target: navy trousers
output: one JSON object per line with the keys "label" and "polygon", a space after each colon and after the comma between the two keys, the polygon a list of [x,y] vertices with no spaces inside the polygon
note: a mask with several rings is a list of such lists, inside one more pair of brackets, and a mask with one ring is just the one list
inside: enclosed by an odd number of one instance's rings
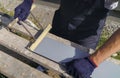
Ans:
{"label": "navy trousers", "polygon": [[108,10],[103,7],[99,8],[94,8],[93,10],[93,5],[95,4],[95,0],[61,0],[60,8],[56,11],[54,16],[52,26],[53,26],[50,32],[56,35],[64,38],[74,42],[81,45],[86,46],[84,47],[95,49],[99,40],[100,36],[102,30],[104,25],[105,25],[106,15],[107,17]]}

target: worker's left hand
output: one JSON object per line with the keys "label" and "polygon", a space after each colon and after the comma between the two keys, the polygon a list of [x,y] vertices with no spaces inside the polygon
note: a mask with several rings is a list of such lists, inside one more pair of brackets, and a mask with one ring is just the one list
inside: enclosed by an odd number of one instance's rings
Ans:
{"label": "worker's left hand", "polygon": [[30,12],[31,7],[33,2],[33,0],[24,0],[20,5],[15,8],[15,11],[14,18],[17,18],[21,21],[27,20],[26,19],[28,16]]}
{"label": "worker's left hand", "polygon": [[71,75],[75,78],[92,78],[90,76],[95,68],[96,66],[93,62],[92,63],[88,57],[87,58],[77,59],[73,60],[69,62],[65,63],[65,66],[67,73]]}

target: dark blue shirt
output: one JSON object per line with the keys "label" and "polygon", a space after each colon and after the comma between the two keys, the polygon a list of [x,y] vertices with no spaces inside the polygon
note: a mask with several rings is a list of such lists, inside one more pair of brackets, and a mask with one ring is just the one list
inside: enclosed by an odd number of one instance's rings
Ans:
{"label": "dark blue shirt", "polygon": [[[73,41],[76,40],[83,39],[91,35],[97,35],[97,29],[99,28],[100,24],[99,24],[102,19],[103,21],[106,17],[108,12],[108,9],[104,8],[104,0],[61,0],[61,4],[60,8],[56,11],[56,13],[54,17],[53,26],[53,30],[55,27],[55,32],[59,33],[56,35],[58,35]],[[102,25],[104,25],[103,23]]]}

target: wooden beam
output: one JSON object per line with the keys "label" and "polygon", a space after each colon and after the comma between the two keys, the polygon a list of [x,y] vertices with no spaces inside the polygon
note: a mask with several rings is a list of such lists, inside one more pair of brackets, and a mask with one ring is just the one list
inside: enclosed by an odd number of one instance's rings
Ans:
{"label": "wooden beam", "polygon": [[31,45],[29,49],[32,51],[34,51],[34,50],[40,43],[44,38],[50,30],[50,29],[53,27],[49,24],[45,29],[40,35],[35,42]]}
{"label": "wooden beam", "polygon": [[7,54],[0,50],[0,72],[9,78],[52,78],[47,75],[37,70],[22,62],[18,60]]}
{"label": "wooden beam", "polygon": [[57,72],[59,72],[65,76],[65,77],[70,78],[72,77],[70,76],[62,69],[61,68],[59,64],[47,59],[48,58],[45,58],[41,56],[34,53],[27,49],[26,48],[29,43],[30,42],[26,40],[10,32],[3,28],[3,29],[0,30],[0,44],[8,48],[9,49],[14,51],[19,54],[24,56],[25,57],[43,66],[44,66],[49,69],[54,70]]}

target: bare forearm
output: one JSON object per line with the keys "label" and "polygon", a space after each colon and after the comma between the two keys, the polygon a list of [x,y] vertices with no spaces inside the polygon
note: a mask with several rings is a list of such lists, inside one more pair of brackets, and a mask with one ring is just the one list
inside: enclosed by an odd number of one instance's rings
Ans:
{"label": "bare forearm", "polygon": [[98,49],[94,54],[90,56],[90,59],[94,61],[96,64],[97,65],[98,65],[102,62],[109,57],[114,53],[120,50],[120,29],[118,29],[106,42],[103,46]]}

